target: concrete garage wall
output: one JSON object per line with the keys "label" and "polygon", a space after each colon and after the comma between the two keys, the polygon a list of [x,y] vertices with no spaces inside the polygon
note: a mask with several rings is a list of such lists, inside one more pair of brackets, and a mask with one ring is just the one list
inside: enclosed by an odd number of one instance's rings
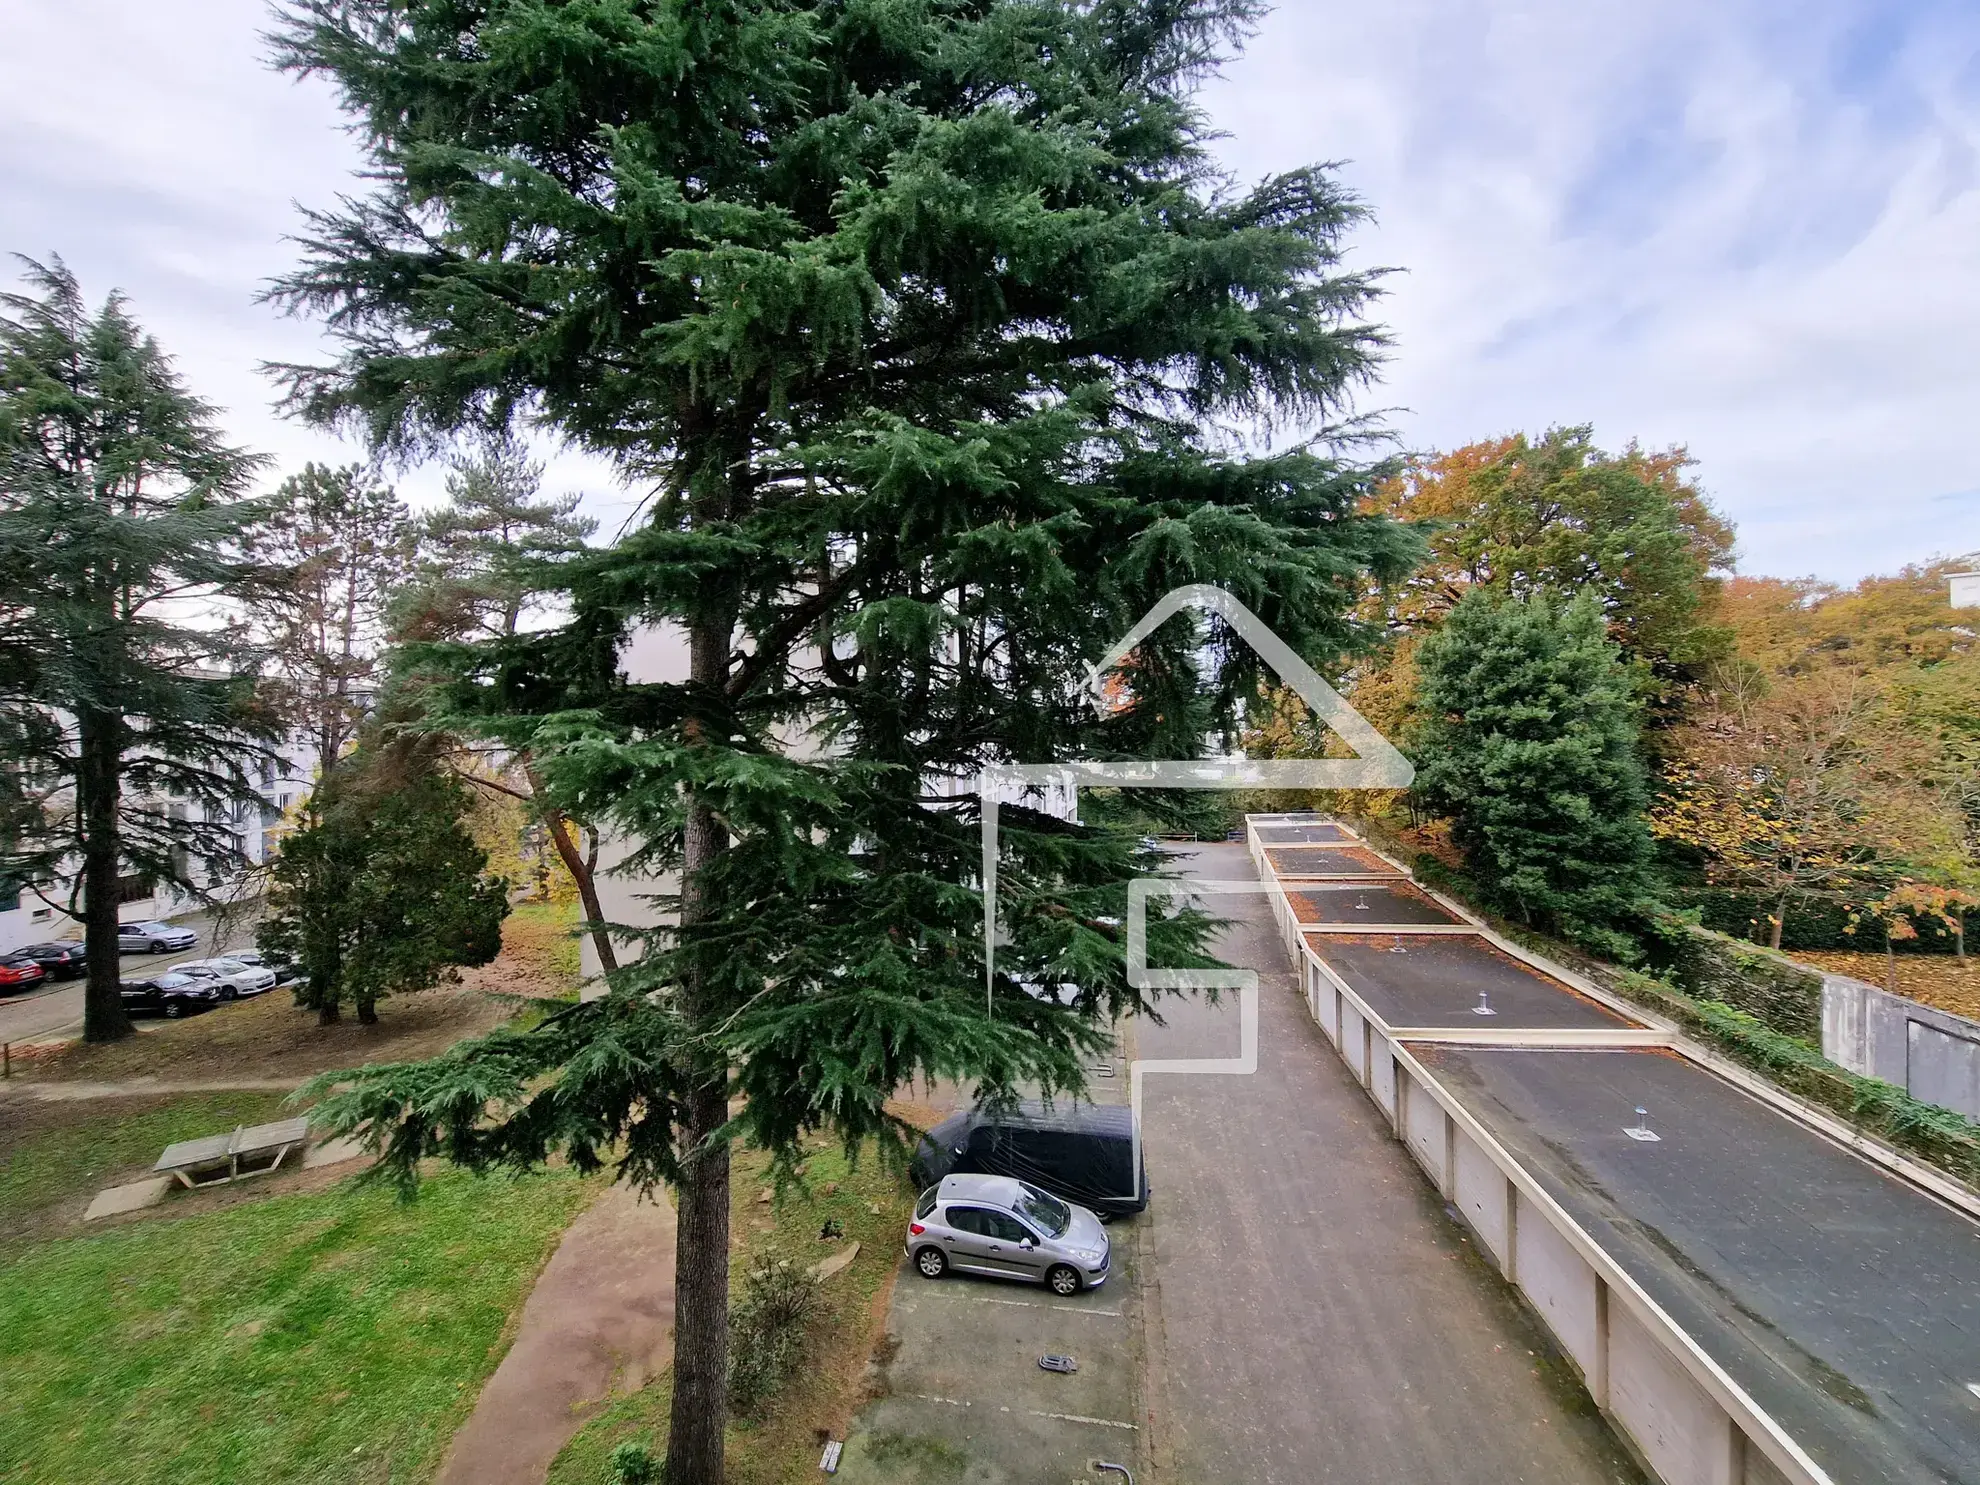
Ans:
{"label": "concrete garage wall", "polygon": [[1556,1339],[1566,1357],[1580,1370],[1588,1392],[1663,1485],[1830,1485],[1829,1479],[1781,1431],[1467,1114],[1402,1047],[1394,1052],[1403,1142]]}
{"label": "concrete garage wall", "polygon": [[1980,1120],[1980,1023],[1926,1006],[1845,976],[1823,975],[1821,1030],[1823,1055],[1848,1070],[1904,1087],[1913,1097]]}
{"label": "concrete garage wall", "polygon": [[[1827,1476],[1793,1443],[1410,1054],[1407,1044],[1394,1041],[1356,996],[1326,973],[1293,922],[1282,891],[1269,896],[1311,1012],[1395,1127],[1397,1135],[1580,1370],[1590,1394],[1662,1485],[1832,1485]],[[1273,878],[1260,852],[1254,852],[1266,881]]]}
{"label": "concrete garage wall", "polygon": [[1519,1287],[1586,1380],[1596,1375],[1606,1343],[1603,1314],[1605,1298],[1599,1278],[1561,1233],[1522,1195],[1516,1221],[1518,1240],[1516,1279]]}
{"label": "concrete garage wall", "polygon": [[1733,1472],[1735,1453],[1731,1420],[1723,1409],[1676,1363],[1665,1344],[1620,1305],[1609,1314],[1607,1356],[1608,1412],[1635,1442],[1659,1479],[1707,1485],[1746,1485]]}
{"label": "concrete garage wall", "polygon": [[1504,1269],[1510,1258],[1508,1239],[1514,1218],[1511,1211],[1513,1190],[1487,1154],[1467,1135],[1455,1131],[1450,1146],[1454,1174],[1450,1192],[1451,1201],[1489,1252]]}

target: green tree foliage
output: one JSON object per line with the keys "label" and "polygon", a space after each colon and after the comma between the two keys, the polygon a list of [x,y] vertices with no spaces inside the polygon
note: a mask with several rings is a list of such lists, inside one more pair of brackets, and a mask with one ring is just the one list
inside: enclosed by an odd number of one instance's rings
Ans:
{"label": "green tree foliage", "polygon": [[[653,491],[646,523],[570,571],[566,623],[428,651],[459,676],[447,704],[538,764],[560,805],[630,837],[634,868],[668,875],[676,920],[599,1000],[418,1066],[362,1072],[330,1116],[384,1135],[386,1168],[411,1177],[424,1156],[530,1163],[554,1149],[677,1189],[679,1247],[669,1481],[719,1483],[726,1402],[729,1141],[746,1137],[788,1160],[810,1128],[903,1144],[884,1101],[919,1074],[1066,1091],[1114,1017],[1136,1007],[1118,937],[1134,837],[1006,807],[997,973],[985,983],[974,775],[995,762],[1200,752],[1211,715],[1179,702],[1204,688],[1223,711],[1258,680],[1249,648],[1176,622],[1151,638],[1123,674],[1122,705],[1091,709],[1084,667],[1164,592],[1183,582],[1224,583],[1290,643],[1324,662],[1357,636],[1349,605],[1368,579],[1397,580],[1417,554],[1407,531],[1360,510],[1372,473],[1326,438],[1247,458],[1223,432],[1252,420],[1321,428],[1374,369],[1382,338],[1361,320],[1375,280],[1340,266],[1341,239],[1362,213],[1324,169],[1299,169],[1244,190],[1215,172],[1191,86],[1251,18],[1250,0],[916,1],[652,6],[432,0],[290,0],[278,45],[288,68],[329,77],[371,151],[372,194],[315,219],[304,262],[277,297],[328,316],[345,349],[337,365],[287,369],[292,406],[406,449],[528,415],[619,463]],[[641,623],[680,637],[686,680],[633,686],[616,657]],[[1157,961],[1200,964],[1205,919],[1189,913],[1151,925]],[[1072,1004],[1026,992],[1036,979],[1081,987]]]}
{"label": "green tree foliage", "polygon": [[406,735],[375,740],[342,762],[319,792],[311,821],[287,837],[271,873],[268,913],[257,929],[257,944],[271,959],[297,968],[296,1001],[317,1010],[321,1024],[335,1023],[348,1002],[365,1024],[376,1021],[376,1002],[390,995],[430,988],[453,966],[487,964],[501,949],[501,922],[507,913],[506,882],[485,876],[487,857],[462,823],[468,804],[462,785],[437,763],[431,739]]}
{"label": "green tree foliage", "polygon": [[581,495],[541,496],[542,466],[511,438],[490,438],[450,460],[445,504],[427,515],[424,531],[424,557],[417,579],[395,604],[395,627],[402,641],[514,635],[541,606],[545,594],[560,583],[554,564],[584,551],[597,522],[577,514]]}
{"label": "green tree foliage", "polygon": [[1617,456],[1599,450],[1586,426],[1552,429],[1536,442],[1521,434],[1473,445],[1420,462],[1381,490],[1380,504],[1390,515],[1433,525],[1430,559],[1387,597],[1395,619],[1414,628],[1434,627],[1466,593],[1481,587],[1513,597],[1592,595],[1625,659],[1645,664],[1663,686],[1692,677],[1701,665],[1728,652],[1729,635],[1714,615],[1722,578],[1733,562],[1734,531],[1684,476],[1690,461],[1681,450],[1647,454],[1633,445]]}
{"label": "green tree foliage", "polygon": [[68,880],[63,909],[83,920],[89,961],[84,1035],[107,1041],[130,1033],[119,992],[117,934],[121,879],[128,873],[193,894],[246,864],[225,816],[260,804],[250,776],[279,724],[255,693],[257,654],[238,630],[215,619],[215,603],[264,595],[267,573],[244,554],[244,536],[264,509],[244,496],[259,460],[223,442],[211,407],[188,392],[157,343],[144,334],[115,294],[92,314],[72,273],[57,260],[25,264],[33,293],[5,295],[0,323],[0,746],[8,783],[0,795],[0,872],[49,890]]}
{"label": "green tree foliage", "polygon": [[[489,437],[450,460],[446,504],[428,515],[424,533],[424,557],[417,576],[393,604],[393,627],[401,646],[399,687],[428,707],[428,728],[447,728],[444,712],[422,688],[418,672],[425,645],[479,639],[510,638],[539,621],[560,596],[566,578],[559,565],[584,552],[596,522],[577,514],[580,496],[542,497],[542,467],[511,437]],[[600,842],[597,830],[571,818],[548,793],[529,749],[473,748],[471,739],[461,738],[460,747],[478,754],[461,772],[478,788],[512,797],[540,826],[577,890],[592,941],[604,969],[617,969],[617,950],[605,921],[596,881]]]}
{"label": "green tree foliage", "polygon": [[1631,934],[1640,930],[1652,908],[1651,843],[1644,816],[1649,794],[1638,750],[1637,706],[1628,672],[1607,636],[1600,604],[1591,596],[1563,603],[1545,596],[1518,599],[1480,590],[1466,595],[1418,650],[1422,717],[1414,738],[1418,768],[1415,789],[1426,807],[1451,818],[1453,842],[1464,852],[1467,867],[1498,908],[1530,924],[1557,929],[1594,949],[1627,959],[1638,955]]}
{"label": "green tree foliage", "polygon": [[334,469],[312,463],[277,487],[268,522],[256,536],[259,555],[282,573],[281,586],[257,609],[269,652],[275,698],[291,728],[311,742],[317,778],[324,778],[355,739],[379,688],[387,604],[409,575],[418,544],[418,529],[397,495],[354,464]]}

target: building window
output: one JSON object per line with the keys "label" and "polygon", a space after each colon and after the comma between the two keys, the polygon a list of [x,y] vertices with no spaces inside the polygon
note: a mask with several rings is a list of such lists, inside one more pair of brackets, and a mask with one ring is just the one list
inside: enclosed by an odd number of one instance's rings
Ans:
{"label": "building window", "polygon": [[52,918],[54,910],[50,907],[44,906],[31,910],[30,921],[36,923],[49,922]]}
{"label": "building window", "polygon": [[17,887],[0,886],[0,912],[12,911],[18,909],[20,905],[20,893]]}
{"label": "building window", "polygon": [[120,905],[149,900],[153,894],[153,885],[144,875],[135,873],[130,873],[119,877],[118,890]]}
{"label": "building window", "polygon": [[295,795],[291,792],[286,792],[278,795],[278,807],[285,812],[291,808]]}
{"label": "building window", "polygon": [[260,765],[260,780],[263,787],[272,787],[276,778],[276,765],[274,759],[264,758]]}

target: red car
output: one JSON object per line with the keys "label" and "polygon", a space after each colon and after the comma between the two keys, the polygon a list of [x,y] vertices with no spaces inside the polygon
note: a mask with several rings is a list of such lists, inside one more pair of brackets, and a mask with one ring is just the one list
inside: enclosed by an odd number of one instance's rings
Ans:
{"label": "red car", "polygon": [[10,957],[0,960],[0,994],[11,993],[31,987],[41,982],[45,974],[40,964],[30,957]]}

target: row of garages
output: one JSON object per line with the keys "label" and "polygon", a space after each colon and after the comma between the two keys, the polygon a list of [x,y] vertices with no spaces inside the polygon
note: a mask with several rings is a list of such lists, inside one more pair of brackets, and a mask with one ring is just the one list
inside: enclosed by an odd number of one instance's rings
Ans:
{"label": "row of garages", "polygon": [[1573,974],[1511,944],[1338,823],[1315,816],[1251,816],[1246,834],[1311,1013],[1430,1178],[1551,1331],[1595,1400],[1654,1476],[1671,1485],[1980,1480],[1980,1205],[1962,1188],[1871,1145]]}

